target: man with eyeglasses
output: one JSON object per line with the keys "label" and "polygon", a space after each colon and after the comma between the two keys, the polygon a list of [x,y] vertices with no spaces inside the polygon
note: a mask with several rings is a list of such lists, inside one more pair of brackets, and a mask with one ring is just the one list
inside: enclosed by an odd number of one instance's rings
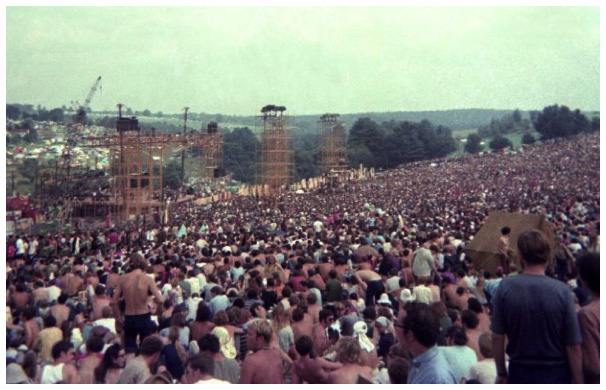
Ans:
{"label": "man with eyeglasses", "polygon": [[314,325],[312,332],[313,347],[314,355],[317,356],[322,356],[327,349],[333,344],[335,340],[332,340],[329,336],[328,329],[334,322],[334,315],[332,311],[327,309],[322,309],[319,313],[319,323]]}
{"label": "man with eyeglasses", "polygon": [[438,316],[426,303],[413,302],[406,305],[406,315],[401,324],[395,324],[397,337],[402,347],[409,350],[414,357],[410,364],[408,379],[408,384],[456,384],[457,382],[454,372],[437,346],[437,341],[440,334],[440,325]]}

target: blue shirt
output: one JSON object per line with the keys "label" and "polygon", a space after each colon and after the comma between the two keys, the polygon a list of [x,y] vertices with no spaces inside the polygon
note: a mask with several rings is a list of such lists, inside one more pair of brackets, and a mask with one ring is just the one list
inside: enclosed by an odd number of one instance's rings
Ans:
{"label": "blue shirt", "polygon": [[434,346],[412,360],[410,365],[408,379],[408,384],[457,384],[457,379],[452,369],[444,356],[437,346]]}

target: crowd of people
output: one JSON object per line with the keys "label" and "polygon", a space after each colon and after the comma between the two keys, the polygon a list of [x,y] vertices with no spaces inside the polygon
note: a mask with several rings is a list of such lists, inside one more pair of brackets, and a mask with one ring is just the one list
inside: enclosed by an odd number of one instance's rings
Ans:
{"label": "crowd of people", "polygon": [[[104,230],[42,235],[7,236],[7,383],[345,383],[599,383],[599,134],[532,146],[508,154],[495,153],[412,163],[363,180],[334,183],[304,194],[285,192],[270,198],[238,197],[203,206],[184,203],[170,214],[168,224],[146,221]],[[557,245],[553,249],[543,233],[532,229],[516,232],[519,237],[502,255],[519,257],[520,262],[505,261],[493,270],[478,269],[464,250],[493,210],[545,215],[554,230]]]}

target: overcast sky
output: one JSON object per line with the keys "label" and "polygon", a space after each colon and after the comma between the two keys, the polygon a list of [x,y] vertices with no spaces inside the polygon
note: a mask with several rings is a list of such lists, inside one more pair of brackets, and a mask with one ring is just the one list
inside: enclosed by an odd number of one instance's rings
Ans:
{"label": "overcast sky", "polygon": [[600,96],[599,7],[280,7],[114,7],[7,7],[6,12],[6,98],[8,103],[40,104],[50,109],[68,104],[73,100],[83,102],[96,77],[102,75],[102,87],[91,103],[93,110],[113,109],[119,101],[136,110],[148,109],[154,112],[174,113],[189,105],[192,112],[255,115],[264,104],[285,105],[289,114],[303,114],[438,110],[459,108],[540,109],[554,103],[584,110],[599,110]]}

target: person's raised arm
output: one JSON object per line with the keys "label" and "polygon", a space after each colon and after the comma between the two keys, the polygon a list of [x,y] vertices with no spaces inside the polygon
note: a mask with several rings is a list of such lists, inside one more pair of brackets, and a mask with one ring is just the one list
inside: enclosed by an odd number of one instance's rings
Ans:
{"label": "person's raised arm", "polygon": [[150,289],[153,295],[156,299],[159,304],[163,304],[164,300],[164,299],[161,293],[157,287],[154,281],[150,279]]}

